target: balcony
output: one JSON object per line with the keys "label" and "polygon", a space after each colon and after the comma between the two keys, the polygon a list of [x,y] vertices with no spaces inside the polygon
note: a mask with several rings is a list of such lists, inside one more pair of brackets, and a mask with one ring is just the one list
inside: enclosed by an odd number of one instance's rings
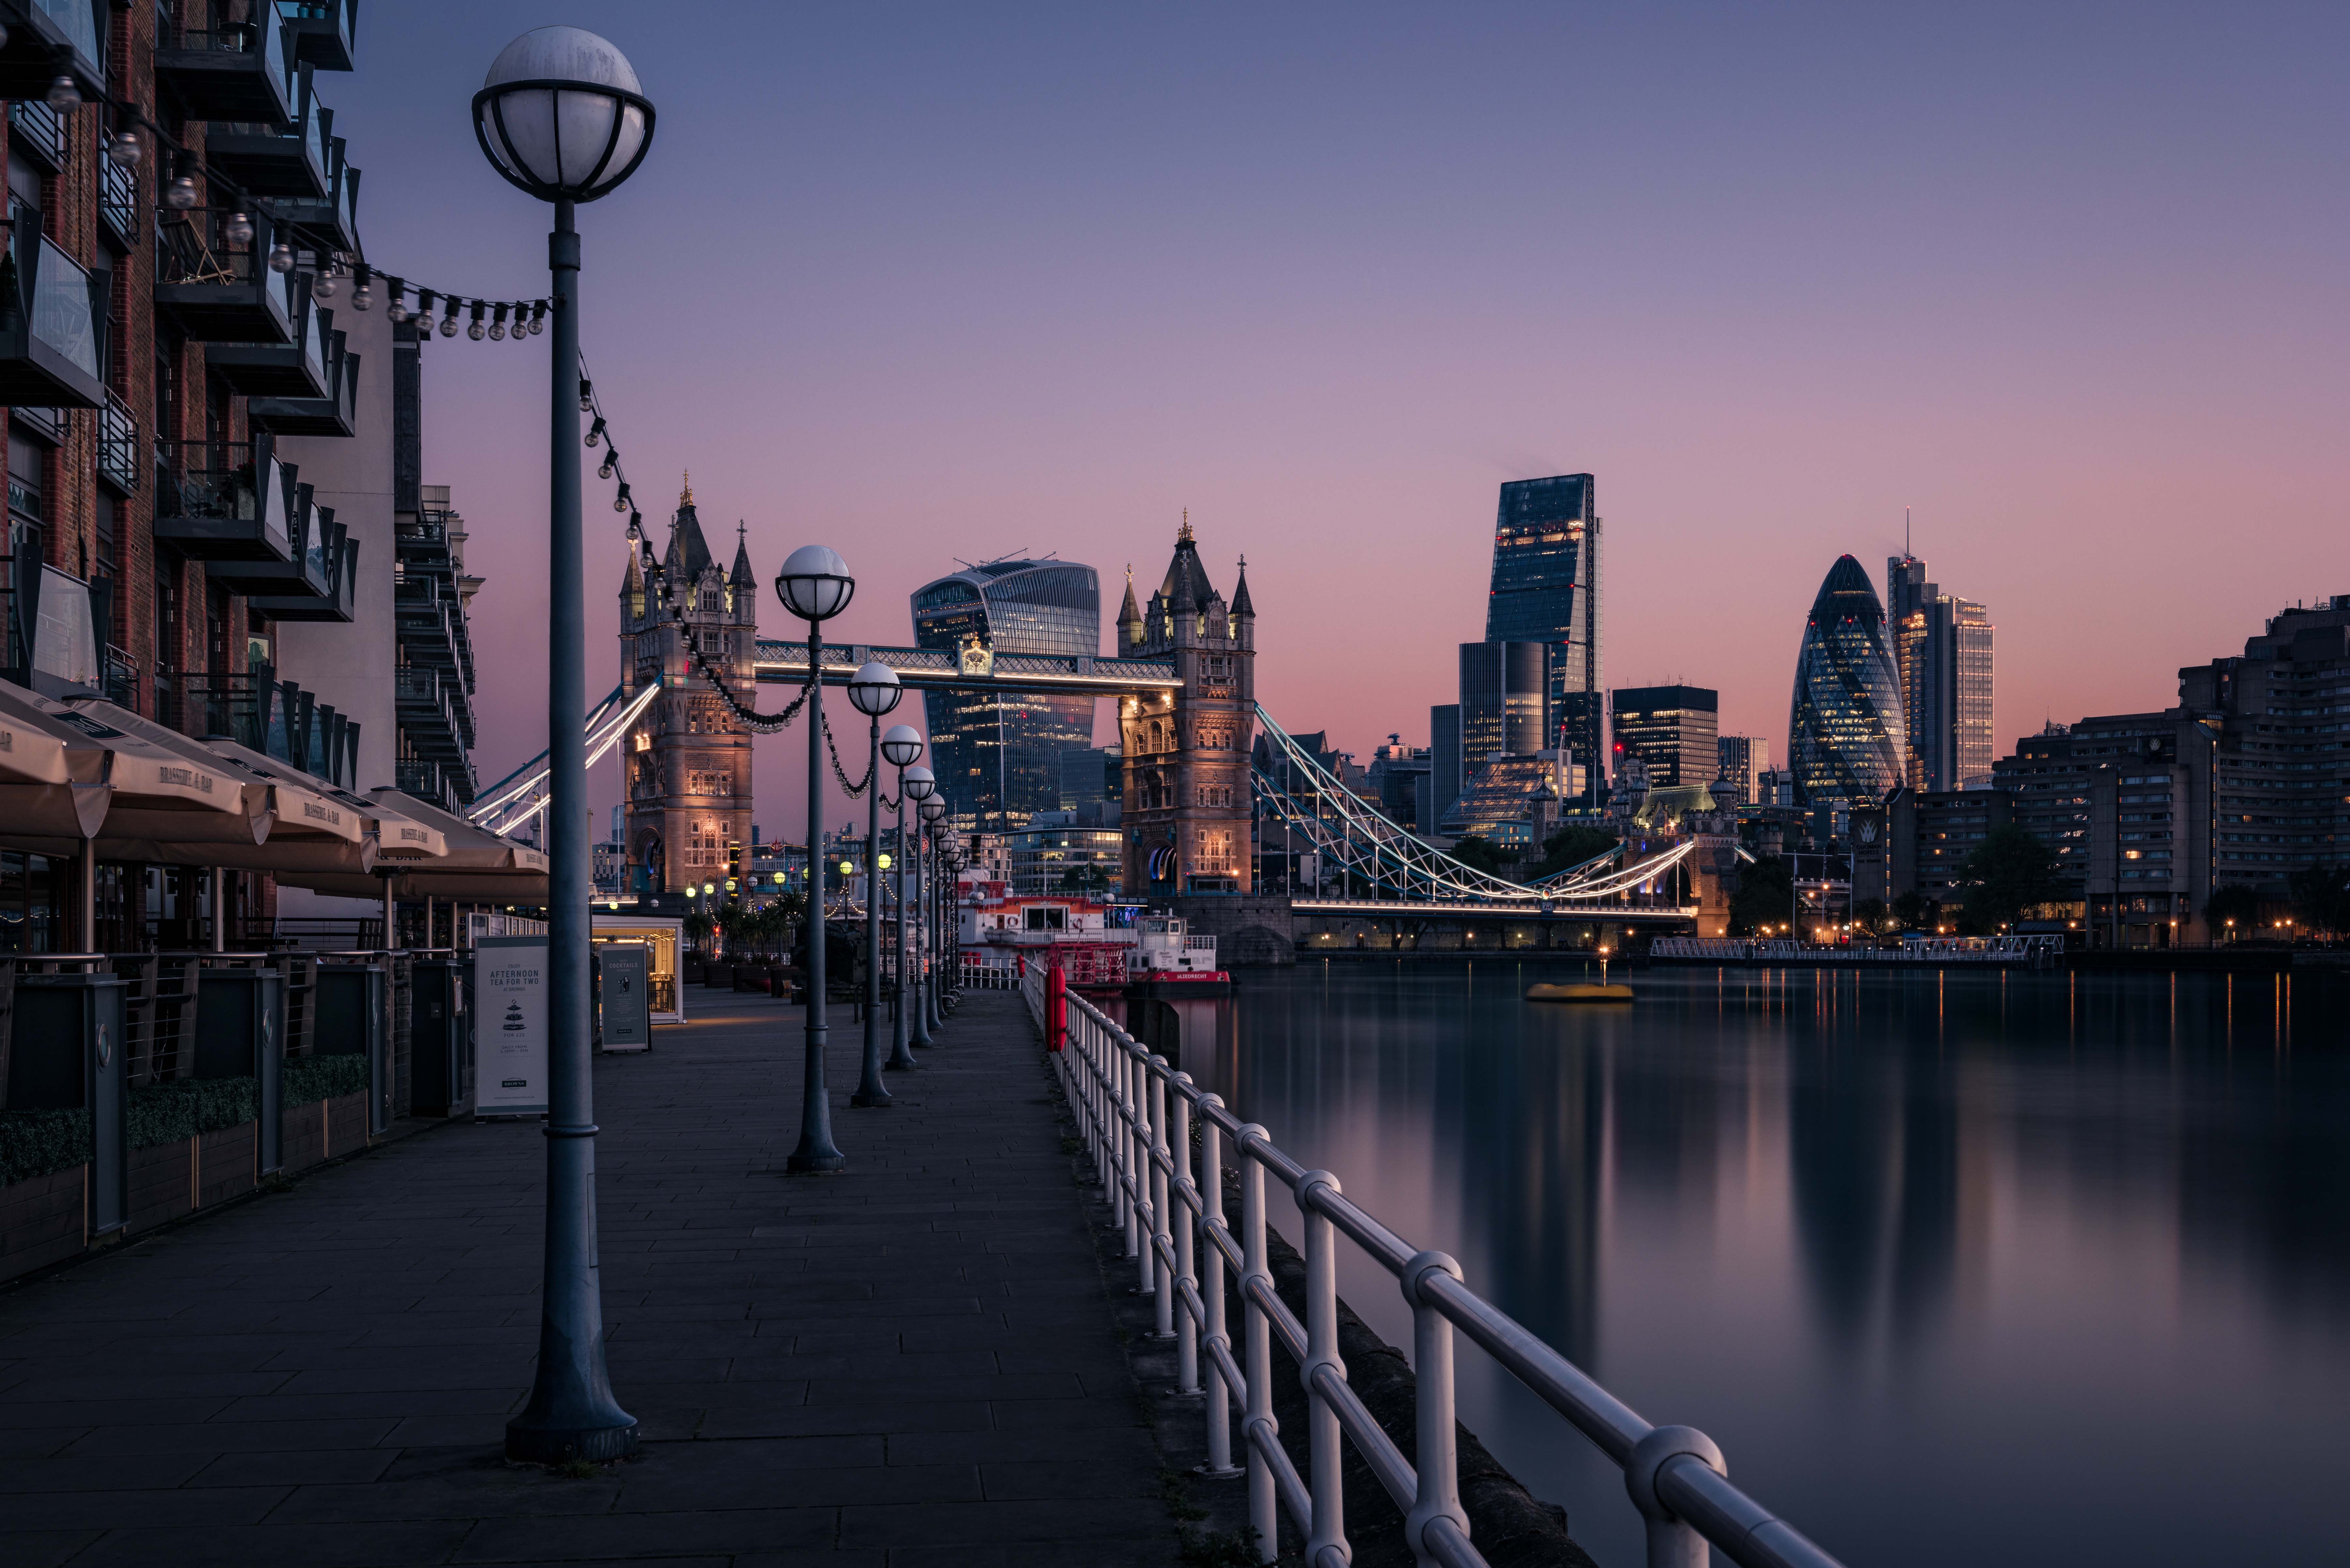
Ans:
{"label": "balcony", "polygon": [[277,0],[277,8],[287,33],[295,60],[322,70],[348,72],[355,69],[355,40],[357,0]]}
{"label": "balcony", "polygon": [[330,193],[328,144],[333,112],[320,106],[311,87],[311,68],[303,66],[299,73],[295,118],[291,125],[282,130],[273,123],[232,122],[213,126],[207,135],[205,157],[208,165],[256,195],[321,201]]}
{"label": "balcony", "polygon": [[201,670],[157,671],[156,722],[192,738],[223,734],[255,751],[266,752],[271,711],[279,695],[272,667],[261,663],[246,672],[214,672]]}
{"label": "balcony", "polygon": [[224,237],[233,213],[226,208],[203,208],[179,212],[159,207],[156,217],[156,304],[189,338],[204,343],[284,345],[295,343],[294,275],[272,273],[265,261],[275,235],[267,214],[257,211],[246,215],[255,231],[251,240],[240,246]]}
{"label": "balcony", "polygon": [[42,99],[33,98],[10,101],[7,106],[10,151],[25,155],[28,161],[52,174],[61,173],[65,168],[66,146],[65,119]]}
{"label": "balcony", "polygon": [[0,258],[0,404],[14,408],[100,408],[108,397],[104,383],[106,302],[94,278],[48,239],[33,235],[28,227],[21,235],[13,229],[5,256]]}
{"label": "balcony", "polygon": [[309,239],[311,249],[360,249],[356,216],[356,200],[360,171],[346,162],[346,138],[332,136],[327,139],[328,192],[322,198],[280,198],[274,204],[283,227],[296,229]]}
{"label": "balcony", "polygon": [[99,479],[125,497],[136,493],[140,462],[137,421],[120,399],[109,390],[105,406],[99,410],[96,468]]}
{"label": "balcony", "polygon": [[116,254],[126,255],[136,246],[140,231],[138,220],[138,177],[135,169],[115,163],[111,159],[99,159],[99,209],[100,239]]}
{"label": "balcony", "polygon": [[332,314],[313,304],[307,286],[297,287],[290,343],[217,343],[206,351],[205,364],[234,391],[251,397],[324,399],[330,389],[326,336]]}
{"label": "balcony", "polygon": [[249,597],[249,608],[279,620],[349,622],[352,616],[357,544],[348,538],[347,528],[336,521],[333,508],[315,506],[308,485],[297,485],[294,521],[293,560],[282,566],[265,564],[215,564],[207,569],[211,578]]}
{"label": "balcony", "polygon": [[106,68],[107,0],[0,0],[0,26],[5,26],[5,41],[0,43],[0,97],[11,100],[40,100],[57,75],[69,75],[85,101],[103,101],[109,97]]}
{"label": "balcony", "polygon": [[268,436],[244,442],[157,442],[159,472],[153,537],[177,548],[186,556],[208,563],[290,563],[294,557],[290,524],[290,473],[273,453]]}
{"label": "balcony", "polygon": [[335,329],[326,334],[327,395],[317,399],[255,398],[248,404],[248,419],[254,428],[282,436],[320,436],[348,438],[355,434],[357,393],[360,356],[346,350],[346,333]]}
{"label": "balcony", "polygon": [[465,748],[452,706],[448,679],[431,669],[402,667],[396,670],[396,709],[400,735],[410,752],[434,762],[463,765]]}
{"label": "balcony", "polygon": [[284,126],[292,119],[296,85],[286,54],[286,29],[266,0],[222,0],[210,28],[181,26],[173,17],[159,16],[159,36],[154,56],[154,74],[159,88],[172,96],[191,119]]}

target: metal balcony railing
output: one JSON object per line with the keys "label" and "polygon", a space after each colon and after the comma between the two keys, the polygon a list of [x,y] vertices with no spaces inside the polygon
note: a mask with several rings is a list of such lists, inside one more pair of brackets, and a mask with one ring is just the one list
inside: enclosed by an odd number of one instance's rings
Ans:
{"label": "metal balcony railing", "polygon": [[140,463],[137,420],[119,395],[109,390],[106,405],[99,410],[96,468],[99,477],[127,495],[136,492]]}
{"label": "metal balcony railing", "polygon": [[[1418,1568],[1484,1568],[1458,1495],[1453,1331],[1465,1334],[1617,1465],[1646,1522],[1648,1568],[1686,1568],[1707,1562],[1709,1542],[1742,1568],[1837,1568],[1836,1560],[1730,1482],[1717,1445],[1693,1428],[1651,1425],[1533,1334],[1469,1289],[1454,1259],[1416,1247],[1346,1198],[1331,1172],[1306,1169],[1274,1145],[1263,1127],[1242,1121],[1076,993],[1050,994],[1046,969],[1032,965],[1023,987],[1138,1272],[1139,1293],[1155,1300],[1155,1336],[1177,1342],[1180,1392],[1204,1396],[1209,1470],[1232,1473],[1232,1402],[1240,1400],[1251,1520],[1260,1561],[1272,1562],[1284,1512],[1304,1536],[1310,1568],[1344,1568],[1351,1555],[1345,1533],[1342,1446],[1349,1443],[1405,1516],[1403,1532]],[[1350,1387],[1338,1349],[1337,1239],[1343,1234],[1397,1280],[1414,1316],[1415,1455],[1409,1460]],[[1302,1214],[1308,1313],[1301,1324],[1279,1296],[1268,1267],[1265,1174],[1289,1187]],[[1273,1345],[1276,1337],[1301,1371],[1310,1407],[1308,1475],[1301,1477],[1283,1444],[1273,1411]],[[1223,1165],[1227,1147],[1234,1158],[1243,1211],[1237,1241],[1224,1213]],[[1227,1324],[1226,1269],[1238,1270],[1244,1332],[1237,1355]],[[1194,1179],[1191,1133],[1197,1117],[1201,1166]]]}
{"label": "metal balcony railing", "polygon": [[53,172],[62,171],[65,159],[65,122],[62,117],[42,99],[11,100],[7,106],[11,151],[21,151]]}
{"label": "metal balcony railing", "polygon": [[107,701],[133,712],[138,711],[139,666],[125,650],[109,644],[102,649],[102,690]]}
{"label": "metal balcony railing", "polygon": [[174,671],[157,681],[156,721],[193,739],[222,733],[254,750],[266,753],[271,712],[277,696],[273,670],[259,664],[247,672]]}

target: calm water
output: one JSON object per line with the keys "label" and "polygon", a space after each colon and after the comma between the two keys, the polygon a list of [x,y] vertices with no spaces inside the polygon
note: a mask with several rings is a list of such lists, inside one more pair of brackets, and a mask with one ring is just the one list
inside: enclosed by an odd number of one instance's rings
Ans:
{"label": "calm water", "polygon": [[[1407,964],[1347,960],[1243,975],[1231,1095],[1237,1108],[1416,1243],[1451,1251],[1478,1286],[1651,1420],[1698,1425],[1722,1444],[1732,1477],[1853,1565],[2345,1563],[2339,1499],[2350,1490],[2350,985],[2303,977],[1871,974],[1660,969],[1638,972],[1639,1003],[1605,1011],[1523,1003],[1524,985],[1580,971],[1557,961]],[[1465,1341],[1459,1353],[1464,1418],[1537,1494],[1566,1505],[1575,1533],[1608,1565],[1638,1563],[1637,1520],[1615,1469]],[[1346,1295],[1393,1344],[1409,1345],[1409,1320],[1388,1276],[1350,1254]]]}

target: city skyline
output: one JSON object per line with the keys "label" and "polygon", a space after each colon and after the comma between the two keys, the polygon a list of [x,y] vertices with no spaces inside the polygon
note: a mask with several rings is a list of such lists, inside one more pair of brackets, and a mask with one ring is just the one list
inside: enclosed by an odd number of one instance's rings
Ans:
{"label": "city skyline", "polygon": [[[2220,25],[2180,9],[2132,11],[2127,50],[2095,16],[1881,17],[1860,30],[1810,17],[1546,16],[1508,8],[1455,19],[1256,17],[1243,52],[1211,18],[1097,18],[1078,28],[934,12],[910,26],[872,18],[712,12],[735,46],[716,54],[599,0],[575,17],[626,47],[663,107],[660,139],[640,176],[595,211],[588,361],[638,472],[692,471],[714,519],[748,518],[755,560],[825,541],[866,576],[841,634],[907,642],[903,597],[976,551],[1060,549],[1111,571],[1150,560],[1187,504],[1224,575],[1244,551],[1266,620],[1264,702],[1360,753],[1452,697],[1452,647],[1482,636],[1496,484],[1574,471],[1607,478],[1610,680],[1687,680],[1721,689],[1724,731],[1776,735],[1798,615],[1826,558],[1898,554],[1904,506],[1916,507],[1915,549],[1999,616],[2001,753],[2043,721],[2161,706],[2176,670],[2278,607],[2340,587],[2280,564],[2323,556],[2334,522],[2343,327],[2321,266],[2348,223],[2319,151],[2334,139],[2324,71],[2350,20],[2311,9]],[[460,291],[536,295],[544,234],[481,162],[464,113],[484,61],[537,14],[484,4],[370,34],[370,69],[333,86],[338,130],[367,144],[369,257]],[[427,465],[463,497],[482,576],[484,650],[528,689],[543,592],[534,568],[544,483],[511,410],[535,405],[536,353],[456,338],[425,350]],[[544,715],[511,691],[485,696],[482,769],[491,777],[543,744]],[[589,641],[610,635],[618,521],[590,549]],[[1589,111],[1565,125],[1540,110],[1553,61],[1584,60]],[[2262,531],[2265,547],[2175,570],[2218,517]],[[763,815],[795,812],[793,773],[762,768]],[[750,96],[773,118],[742,154],[729,105]],[[696,257],[693,287],[654,286],[676,254]],[[2208,112],[2175,115],[2189,80]]]}

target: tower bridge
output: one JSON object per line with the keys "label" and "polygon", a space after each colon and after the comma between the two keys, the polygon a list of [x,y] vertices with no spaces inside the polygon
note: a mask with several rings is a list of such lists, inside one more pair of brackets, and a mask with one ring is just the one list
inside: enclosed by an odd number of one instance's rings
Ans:
{"label": "tower bridge", "polygon": [[[1722,930],[1736,838],[1700,831],[1637,837],[1537,883],[1518,883],[1463,863],[1396,824],[1326,770],[1254,701],[1255,612],[1242,561],[1229,601],[1212,586],[1187,517],[1159,588],[1139,600],[1130,572],[1117,624],[1118,653],[1105,657],[999,652],[975,633],[953,649],[846,643],[823,648],[825,680],[839,685],[868,660],[887,664],[914,691],[1110,699],[1118,703],[1121,738],[1124,887],[1129,895],[1177,905],[1204,926],[1285,960],[1297,935],[1384,932],[1383,946],[1448,931],[1469,945],[1517,940],[1509,933],[1581,926]],[[625,771],[625,842],[633,886],[640,894],[679,893],[716,877],[750,836],[752,731],[702,674],[696,660],[720,671],[747,707],[757,686],[803,688],[809,677],[807,643],[757,636],[758,586],[741,529],[732,568],[721,568],[702,535],[690,484],[681,493],[662,564],[675,609],[650,601],[646,574],[633,554],[621,586],[621,684],[586,718],[594,757],[621,747]],[[1336,879],[1305,897],[1265,894],[1257,885],[1257,845],[1276,826],[1313,851]],[[474,815],[508,832],[525,825],[546,806],[544,753],[485,793]]]}

